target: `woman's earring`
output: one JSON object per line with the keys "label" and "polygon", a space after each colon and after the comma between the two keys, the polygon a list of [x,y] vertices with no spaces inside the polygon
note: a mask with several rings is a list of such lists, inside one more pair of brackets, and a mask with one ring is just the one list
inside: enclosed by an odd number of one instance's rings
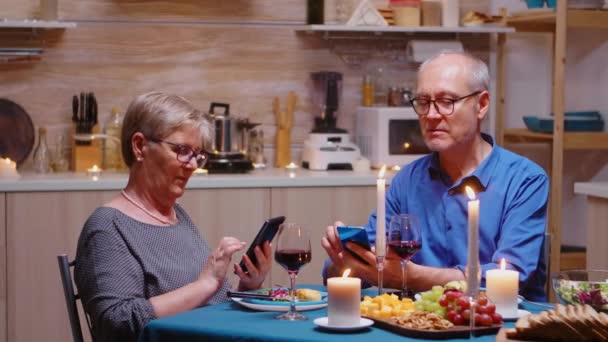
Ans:
{"label": "woman's earring", "polygon": [[140,162],[144,159],[141,157],[137,157],[137,161]]}

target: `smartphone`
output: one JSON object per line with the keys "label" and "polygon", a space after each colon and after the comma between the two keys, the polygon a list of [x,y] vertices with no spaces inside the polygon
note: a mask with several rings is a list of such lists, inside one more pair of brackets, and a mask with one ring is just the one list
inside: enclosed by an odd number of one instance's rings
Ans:
{"label": "smartphone", "polygon": [[[286,219],[284,216],[277,216],[269,219],[265,221],[260,229],[257,234],[254,240],[250,245],[248,249],[245,254],[249,257],[253,264],[257,264],[257,258],[255,254],[254,250],[256,246],[261,246],[267,241],[272,241],[277,233],[280,226]],[[248,272],[244,260],[241,260],[240,265],[243,271]]]}
{"label": "smartphone", "polygon": [[370,245],[366,230],[360,226],[338,226],[337,229],[339,237],[345,250],[350,251],[346,245],[347,242],[351,242],[355,243],[364,248],[371,251]]}

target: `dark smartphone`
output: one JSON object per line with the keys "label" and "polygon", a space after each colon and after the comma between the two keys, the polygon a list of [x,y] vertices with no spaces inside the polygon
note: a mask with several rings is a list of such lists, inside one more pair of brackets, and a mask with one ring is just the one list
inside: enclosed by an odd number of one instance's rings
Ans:
{"label": "dark smartphone", "polygon": [[337,229],[339,237],[342,243],[343,249],[348,252],[356,258],[363,262],[367,262],[358,255],[352,252],[346,245],[347,242],[352,242],[366,249],[371,251],[371,249],[367,234],[364,227],[356,226],[338,226]]}
{"label": "dark smartphone", "polygon": [[[249,247],[246,254],[254,264],[257,264],[257,258],[254,252],[255,246],[261,246],[266,241],[272,241],[274,237],[277,233],[280,226],[285,220],[285,216],[278,216],[266,220],[258,232],[254,240]],[[242,271],[248,272],[245,263],[241,259],[240,266],[244,270]]]}

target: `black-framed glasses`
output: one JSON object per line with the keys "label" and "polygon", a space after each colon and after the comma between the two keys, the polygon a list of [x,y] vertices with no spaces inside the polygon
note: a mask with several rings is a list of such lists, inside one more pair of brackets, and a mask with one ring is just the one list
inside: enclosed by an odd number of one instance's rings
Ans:
{"label": "black-framed glasses", "polygon": [[425,98],[413,98],[410,102],[415,112],[420,116],[425,116],[429,114],[431,102],[435,109],[439,114],[444,116],[451,115],[454,111],[455,103],[473,96],[479,95],[483,91],[477,91],[472,93],[455,99],[449,98],[438,98],[434,100],[429,99]]}
{"label": "black-framed glasses", "polygon": [[187,164],[194,158],[196,162],[198,168],[202,168],[206,163],[208,159],[208,155],[203,152],[196,152],[190,147],[186,145],[178,144],[163,140],[147,139],[156,143],[164,143],[170,145],[172,150],[176,153],[176,157],[178,161],[182,163]]}

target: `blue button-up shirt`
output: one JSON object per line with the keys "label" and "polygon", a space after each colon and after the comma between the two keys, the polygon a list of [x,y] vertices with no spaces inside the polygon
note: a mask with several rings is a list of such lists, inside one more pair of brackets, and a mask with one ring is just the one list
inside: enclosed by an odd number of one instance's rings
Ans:
{"label": "blue button-up shirt", "polygon": [[[463,186],[468,185],[474,189],[480,202],[479,229],[479,248],[482,271],[482,286],[485,286],[485,272],[490,269],[496,269],[501,259],[505,257],[509,268],[519,271],[520,275],[519,293],[531,300],[545,300],[546,265],[543,252],[549,184],[548,177],[541,167],[529,160],[495,145],[491,137],[483,133],[483,138],[493,146],[491,152],[472,174],[455,183],[441,170],[437,153],[433,153],[419,159],[406,166],[393,178],[386,196],[386,226],[388,231],[390,218],[395,214],[404,213],[414,214],[418,217],[422,236],[422,249],[412,258],[413,262],[426,266],[464,269],[467,262],[467,240],[468,230],[467,197]],[[366,228],[371,245],[375,243],[376,214],[372,213]]]}

